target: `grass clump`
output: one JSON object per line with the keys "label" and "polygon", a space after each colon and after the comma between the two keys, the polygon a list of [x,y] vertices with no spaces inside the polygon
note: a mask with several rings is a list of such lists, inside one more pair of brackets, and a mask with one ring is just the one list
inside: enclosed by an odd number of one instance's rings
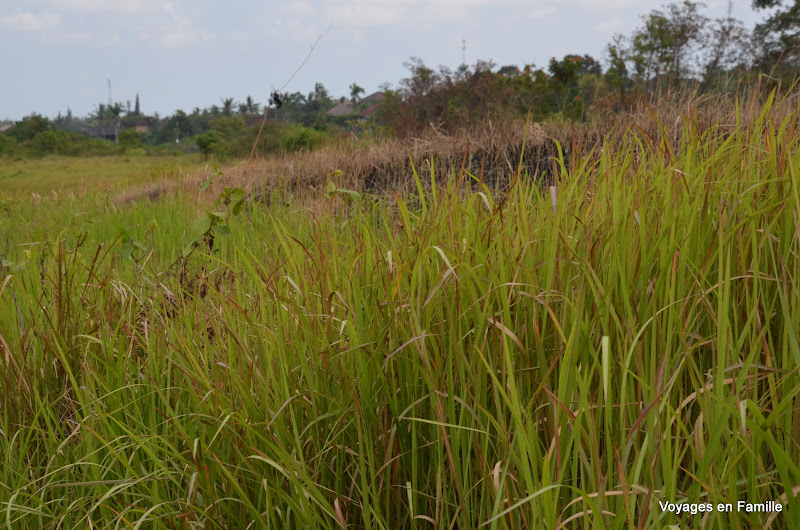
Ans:
{"label": "grass clump", "polygon": [[[760,118],[727,130],[699,129],[687,117],[677,145],[655,136],[628,135],[557,171],[555,186],[542,190],[534,175],[514,174],[504,190],[490,190],[478,177],[455,167],[446,180],[415,174],[417,194],[377,198],[339,193],[282,206],[250,205],[221,235],[172,268],[167,255],[178,256],[190,236],[174,233],[138,259],[124,259],[114,240],[56,238],[37,246],[27,266],[8,276],[0,289],[3,358],[0,362],[0,522],[13,527],[142,526],[379,528],[748,527],[794,528],[800,525],[800,397],[798,327],[800,320],[800,139],[796,114],[773,124],[768,104]],[[782,513],[719,512],[677,515],[659,508],[660,502],[731,503],[781,501]]]}

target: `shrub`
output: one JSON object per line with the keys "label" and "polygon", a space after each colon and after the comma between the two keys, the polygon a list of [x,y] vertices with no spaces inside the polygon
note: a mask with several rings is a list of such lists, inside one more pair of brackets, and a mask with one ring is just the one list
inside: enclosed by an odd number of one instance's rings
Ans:
{"label": "shrub", "polygon": [[30,142],[29,146],[32,153],[39,156],[50,154],[67,154],[70,149],[70,141],[68,135],[61,131],[56,131],[48,130],[37,134]]}
{"label": "shrub", "polygon": [[229,140],[242,132],[246,128],[246,124],[241,116],[224,116],[219,118],[218,118],[211,122],[211,130],[217,130],[224,138]]}
{"label": "shrub", "polygon": [[226,155],[228,150],[228,143],[220,132],[220,131],[213,129],[205,133],[197,135],[195,140],[201,153],[206,156],[216,156],[220,157]]}
{"label": "shrub", "polygon": [[142,135],[138,131],[131,129],[119,131],[118,138],[118,143],[120,148],[124,151],[128,149],[141,147],[142,143]]}
{"label": "shrub", "polygon": [[231,153],[235,156],[248,156],[253,148],[257,140],[256,153],[262,156],[280,152],[282,148],[282,131],[287,127],[285,123],[274,121],[267,121],[259,136],[260,125],[249,127],[241,134],[231,142]]}
{"label": "shrub", "polygon": [[325,133],[318,131],[314,129],[302,126],[288,128],[282,136],[281,143],[282,147],[288,152],[293,152],[303,150],[310,151],[320,146],[325,141],[326,137]]}
{"label": "shrub", "polygon": [[11,155],[16,152],[17,148],[17,141],[12,137],[8,136],[4,134],[0,134],[0,156]]}
{"label": "shrub", "polygon": [[29,116],[25,117],[8,130],[7,134],[19,142],[31,140],[38,134],[52,129],[52,125],[48,119],[40,115],[34,113]]}
{"label": "shrub", "polygon": [[106,140],[91,138],[83,134],[75,132],[71,132],[66,134],[69,141],[68,151],[65,154],[72,156],[100,156],[114,154],[118,148],[114,143]]}

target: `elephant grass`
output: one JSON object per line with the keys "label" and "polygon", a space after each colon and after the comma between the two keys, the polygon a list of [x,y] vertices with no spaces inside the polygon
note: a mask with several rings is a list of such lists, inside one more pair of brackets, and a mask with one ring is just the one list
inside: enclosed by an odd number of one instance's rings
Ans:
{"label": "elephant grass", "polygon": [[[509,187],[491,191],[478,177],[453,166],[445,182],[415,171],[416,194],[380,197],[340,195],[252,208],[230,224],[230,233],[185,260],[172,260],[187,243],[186,229],[165,228],[151,254],[125,260],[111,233],[80,240],[67,234],[37,246],[25,267],[7,271],[0,292],[0,524],[10,528],[668,528],[800,528],[800,346],[800,158],[797,113],[774,124],[769,100],[758,119],[729,128],[699,130],[687,116],[678,143],[631,132],[566,167],[561,159],[555,186],[543,189],[535,175],[512,174]],[[781,513],[736,511],[737,500],[781,502]],[[712,512],[677,514],[660,508],[663,503],[712,503]],[[733,503],[733,512],[718,511],[718,503]],[[129,213],[142,224],[150,215]]]}

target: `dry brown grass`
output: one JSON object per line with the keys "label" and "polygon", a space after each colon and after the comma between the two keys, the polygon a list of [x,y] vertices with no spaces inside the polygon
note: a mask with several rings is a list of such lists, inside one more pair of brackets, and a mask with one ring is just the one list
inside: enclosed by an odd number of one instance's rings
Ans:
{"label": "dry brown grass", "polygon": [[[413,184],[412,172],[414,168],[422,175],[429,175],[433,164],[437,179],[441,181],[448,175],[466,170],[493,186],[500,187],[515,173],[522,159],[524,172],[548,178],[553,172],[560,143],[567,165],[576,154],[578,158],[588,155],[605,141],[622,142],[630,133],[639,136],[642,140],[677,147],[683,126],[692,121],[695,131],[705,132],[713,128],[724,136],[739,121],[745,125],[755,119],[768,95],[753,91],[749,97],[740,101],[722,95],[665,97],[650,103],[641,101],[625,112],[596,111],[583,123],[554,119],[544,123],[533,123],[517,118],[496,122],[488,121],[481,127],[450,135],[444,133],[433,125],[417,137],[386,140],[378,143],[362,142],[352,138],[314,151],[240,161],[223,166],[221,175],[216,176],[204,197],[215,197],[226,186],[243,187],[253,198],[268,199],[272,192],[279,190],[302,195],[305,191],[323,191],[333,171],[342,171],[334,179],[336,186],[374,193],[408,190]],[[180,190],[194,193],[214,173],[210,163],[201,171],[189,174],[177,181],[161,181],[131,190],[118,197],[118,203],[127,203],[143,198],[152,198]],[[800,105],[800,93],[796,92],[778,98],[772,112],[774,122],[779,122]]]}

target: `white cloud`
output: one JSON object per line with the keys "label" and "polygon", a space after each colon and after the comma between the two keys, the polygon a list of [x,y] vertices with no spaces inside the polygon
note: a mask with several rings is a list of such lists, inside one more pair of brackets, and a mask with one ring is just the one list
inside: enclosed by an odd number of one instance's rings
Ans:
{"label": "white cloud", "polygon": [[365,27],[394,24],[402,22],[406,17],[409,6],[400,1],[396,3],[389,3],[362,1],[337,2],[329,8],[327,14],[335,25],[350,27]]}
{"label": "white cloud", "polygon": [[291,2],[283,5],[279,8],[279,12],[288,14],[303,15],[307,15],[313,13],[313,7],[311,3],[306,1],[300,1],[296,2]]}
{"label": "white cloud", "polygon": [[613,17],[609,19],[604,19],[597,22],[592,26],[592,29],[598,32],[603,33],[614,33],[621,32],[625,28],[625,24],[623,19],[619,17]]}
{"label": "white cloud", "polygon": [[471,9],[490,6],[501,9],[504,4],[518,3],[518,0],[356,0],[328,0],[324,14],[325,20],[330,20],[334,25],[348,27],[369,27],[399,24],[415,24],[458,20],[470,14]]}
{"label": "white cloud", "polygon": [[52,0],[51,4],[55,7],[65,10],[87,12],[114,12],[133,13],[145,10],[148,6],[142,0],[122,0],[118,1],[110,0]]}
{"label": "white cloud", "polygon": [[615,10],[634,9],[637,13],[646,11],[650,9],[659,7],[664,2],[660,0],[556,0],[557,3],[564,4],[580,9],[592,11],[606,11]]}
{"label": "white cloud", "polygon": [[547,16],[556,12],[556,8],[552,6],[544,8],[538,9],[528,12],[528,19],[539,19]]}
{"label": "white cloud", "polygon": [[61,20],[59,15],[55,13],[50,13],[36,14],[28,12],[21,12],[13,15],[9,15],[0,17],[0,27],[11,30],[26,31],[42,31],[52,29],[60,25]]}
{"label": "white cloud", "polygon": [[171,48],[189,45],[199,42],[206,42],[214,40],[216,38],[214,34],[194,31],[174,31],[161,35],[159,40],[162,45],[166,47]]}
{"label": "white cloud", "polygon": [[253,33],[248,31],[242,31],[237,29],[232,32],[228,34],[227,38],[232,42],[245,43],[254,41],[255,37]]}
{"label": "white cloud", "polygon": [[87,33],[83,32],[67,32],[56,35],[57,40],[64,42],[86,42],[91,40],[91,36]]}
{"label": "white cloud", "polygon": [[140,31],[140,37],[146,41],[154,41],[166,48],[173,48],[190,45],[199,42],[215,41],[216,35],[210,32],[201,31],[195,28],[193,21],[189,17],[179,13],[174,3],[170,2],[164,2],[159,7],[160,14],[148,18],[146,23]]}
{"label": "white cloud", "polygon": [[[291,40],[298,43],[309,44],[313,43],[318,38],[326,33],[326,28],[320,29],[312,22],[306,21],[295,17],[283,19],[274,19],[271,23],[267,30],[268,35],[273,38],[281,40]],[[351,29],[349,34],[352,35],[353,30]]]}

